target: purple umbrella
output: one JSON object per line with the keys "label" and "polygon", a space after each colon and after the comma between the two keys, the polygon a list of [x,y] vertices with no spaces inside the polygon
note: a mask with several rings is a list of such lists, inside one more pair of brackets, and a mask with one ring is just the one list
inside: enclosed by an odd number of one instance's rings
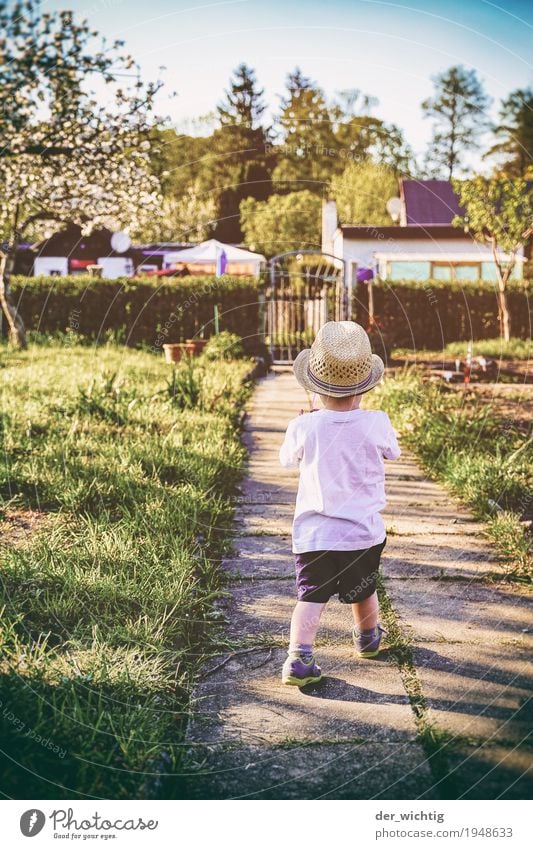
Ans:
{"label": "purple umbrella", "polygon": [[367,267],[359,267],[356,272],[356,278],[357,282],[366,282],[374,279],[374,273],[372,269]]}

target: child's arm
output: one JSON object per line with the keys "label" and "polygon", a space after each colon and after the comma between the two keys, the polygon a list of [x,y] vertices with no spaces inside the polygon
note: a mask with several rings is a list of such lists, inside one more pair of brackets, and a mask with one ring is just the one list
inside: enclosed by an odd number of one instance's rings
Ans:
{"label": "child's arm", "polygon": [[385,433],[382,448],[384,459],[397,460],[401,455],[401,450],[398,444],[396,431],[394,429],[387,414],[385,412],[384,415],[386,420]]}
{"label": "child's arm", "polygon": [[296,419],[289,423],[285,436],[284,441],[280,449],[279,455],[280,463],[283,467],[288,468],[297,467],[303,455],[303,449],[298,444],[296,429]]}

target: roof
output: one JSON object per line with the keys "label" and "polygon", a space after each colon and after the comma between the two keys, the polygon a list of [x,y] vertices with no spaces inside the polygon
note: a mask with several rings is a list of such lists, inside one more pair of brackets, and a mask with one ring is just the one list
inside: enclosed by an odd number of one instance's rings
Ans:
{"label": "roof", "polygon": [[112,234],[110,230],[104,227],[93,230],[89,235],[82,235],[82,230],[79,225],[71,224],[55,232],[51,236],[32,245],[32,249],[41,257],[59,256],[64,257],[69,256],[94,258],[104,254],[115,255],[111,247],[110,239]]}
{"label": "roof", "polygon": [[462,239],[473,242],[473,238],[462,229],[447,225],[430,225],[426,226],[416,225],[403,226],[399,225],[382,226],[364,225],[344,226],[340,228],[345,238],[359,240],[376,240],[389,239],[393,240],[414,239],[426,239],[431,242],[440,239]]}
{"label": "roof", "polygon": [[167,261],[186,262],[196,263],[197,262],[216,262],[221,251],[224,251],[228,262],[245,261],[266,261],[264,256],[233,245],[222,243],[215,239],[210,239],[195,246],[181,250],[171,252],[166,255]]}
{"label": "roof", "polygon": [[447,180],[426,180],[404,179],[400,181],[400,194],[404,205],[406,225],[450,225],[455,215],[463,215],[464,211],[459,205],[459,200],[453,190],[451,182]]}

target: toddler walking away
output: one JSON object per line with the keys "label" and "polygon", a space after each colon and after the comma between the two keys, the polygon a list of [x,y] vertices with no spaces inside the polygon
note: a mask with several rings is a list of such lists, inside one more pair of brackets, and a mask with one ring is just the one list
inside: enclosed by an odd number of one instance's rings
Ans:
{"label": "toddler walking away", "polygon": [[293,550],[296,568],[297,602],[292,616],[288,656],[282,671],[282,683],[301,687],[320,680],[322,675],[313,655],[313,645],[323,609],[330,598],[337,593],[341,603],[351,604],[355,625],[353,636],[357,654],[364,659],[378,655],[383,630],[378,623],[379,609],[376,588],[380,559],[387,538],[381,512],[385,505],[384,459],[398,459],[401,453],[389,417],[385,412],[360,410],[361,396],[375,387],[384,375],[384,363],[372,352],[368,336],[362,326],[350,321],[331,321],[321,327],[311,348],[303,351],[296,358],[293,368],[296,379],[306,389],[321,396],[323,409],[302,414],[289,423],[280,452],[281,465],[288,468],[298,466],[300,475],[293,526]]}

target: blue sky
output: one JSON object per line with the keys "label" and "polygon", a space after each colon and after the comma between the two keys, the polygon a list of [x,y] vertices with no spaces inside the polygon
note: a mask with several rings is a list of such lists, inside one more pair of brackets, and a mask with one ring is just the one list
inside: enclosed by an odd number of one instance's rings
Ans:
{"label": "blue sky", "polygon": [[[234,67],[242,60],[255,67],[271,108],[276,109],[287,71],[298,64],[307,75],[317,80],[330,98],[338,91],[354,87],[377,97],[380,103],[373,111],[377,115],[404,128],[406,137],[417,152],[422,150],[430,134],[430,123],[421,119],[420,102],[432,92],[431,75],[457,62],[476,69],[494,100],[494,114],[499,99],[514,88],[533,84],[530,46],[533,41],[533,4],[524,0],[461,0],[413,0],[403,3],[384,0],[216,0],[209,2],[154,0],[43,0],[42,9],[71,8],[83,15],[108,38],[122,38],[141,65],[145,78],[158,77],[158,66],[165,65],[166,92],[157,105],[183,130],[191,129],[190,120],[214,109]],[[175,90],[178,96],[171,99],[168,95]]]}

